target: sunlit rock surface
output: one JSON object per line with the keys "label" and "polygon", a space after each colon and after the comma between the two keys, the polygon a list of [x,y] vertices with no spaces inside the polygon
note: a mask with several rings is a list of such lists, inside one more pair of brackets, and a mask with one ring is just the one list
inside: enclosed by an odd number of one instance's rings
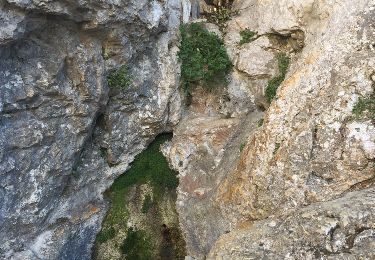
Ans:
{"label": "sunlit rock surface", "polygon": [[[180,171],[182,180],[179,191],[180,226],[185,233],[188,252],[191,256],[201,259],[208,253],[218,237],[222,236],[210,253],[210,258],[233,259],[264,258],[269,257],[303,259],[324,257],[335,259],[345,255],[345,244],[331,252],[320,248],[321,244],[312,239],[315,226],[310,228],[311,232],[292,234],[299,242],[294,246],[276,232],[284,232],[295,225],[297,229],[306,221],[314,222],[317,226],[325,224],[310,214],[303,221],[298,212],[291,216],[293,220],[280,230],[263,229],[261,220],[272,217],[278,223],[297,210],[309,205],[309,211],[319,210],[319,202],[337,199],[356,190],[360,190],[373,186],[375,174],[374,163],[375,135],[373,122],[369,119],[354,117],[352,110],[360,96],[366,96],[374,91],[374,68],[375,62],[373,25],[375,14],[375,1],[334,1],[304,0],[266,1],[234,1],[233,9],[238,11],[227,24],[224,39],[234,67],[230,89],[247,89],[248,103],[243,113],[230,113],[221,118],[221,131],[225,131],[225,135],[208,130],[213,126],[211,115],[201,119],[184,117],[178,127],[169,154],[172,164]],[[285,80],[278,89],[276,97],[269,106],[264,96],[267,83],[277,72],[277,55],[280,51],[286,53],[292,60]],[[355,256],[373,257],[373,251],[361,252],[372,240],[357,240],[356,247],[349,251]],[[347,211],[363,211],[371,210],[375,203],[373,196],[362,198],[358,195],[355,200],[363,204]],[[275,248],[254,248],[260,237],[272,237]],[[253,41],[242,44],[240,32],[246,29],[257,33]],[[266,108],[263,124],[251,123],[258,115]],[[340,212],[346,210],[342,199],[327,205],[334,205]],[[366,227],[370,238],[374,227],[373,219],[368,217]],[[316,246],[319,254],[307,253],[309,243]],[[361,226],[362,218],[352,219],[352,226]],[[354,233],[353,228],[346,230],[346,234]],[[237,153],[230,149],[231,145],[237,147]],[[199,106],[193,103],[191,110]]]}
{"label": "sunlit rock surface", "polygon": [[[354,117],[352,110],[358,99],[375,91],[374,0],[281,0],[277,1],[235,0],[232,6],[233,15],[222,33],[215,24],[205,25],[210,30],[223,36],[233,67],[227,88],[209,92],[197,86],[190,101],[179,91],[178,28],[181,21],[188,22],[198,9],[213,11],[212,1],[171,0],[167,1],[66,1],[0,0],[0,259],[90,259],[92,246],[108,206],[102,195],[116,177],[128,169],[130,162],[161,132],[174,131],[173,140],[162,148],[172,167],[179,171],[180,185],[177,192],[177,208],[181,230],[185,237],[188,256],[198,259],[208,258],[231,259],[265,258],[286,259],[374,259],[374,199],[375,128],[372,119]],[[265,90],[270,79],[278,75],[278,53],[286,53],[292,59],[286,77],[271,104],[266,101]],[[127,64],[132,80],[132,85],[123,90],[107,88],[106,77],[109,71]],[[240,32],[246,29],[257,33],[252,41],[242,44]]]}

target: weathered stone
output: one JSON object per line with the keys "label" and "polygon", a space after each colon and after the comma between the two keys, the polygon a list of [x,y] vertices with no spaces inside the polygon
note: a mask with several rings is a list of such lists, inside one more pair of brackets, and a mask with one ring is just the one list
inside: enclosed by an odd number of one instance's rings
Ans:
{"label": "weathered stone", "polygon": [[198,87],[193,90],[191,103],[183,118],[174,131],[174,137],[171,143],[164,147],[164,152],[169,159],[172,166],[180,172],[180,182],[178,190],[177,207],[180,219],[180,225],[185,237],[188,252],[191,256],[201,258],[204,252],[208,252],[213,242],[222,234],[227,231],[228,223],[221,214],[219,208],[211,203],[212,197],[221,180],[235,165],[238,160],[242,143],[251,133],[247,129],[254,129],[263,113],[257,112],[251,113],[256,108],[251,100],[251,93],[241,81],[238,75],[233,74],[233,79],[227,90],[217,89],[210,93]]}
{"label": "weathered stone", "polygon": [[[359,97],[374,92],[372,78],[375,54],[368,44],[374,40],[370,30],[374,7],[374,1],[350,1],[330,2],[314,0],[308,1],[235,1],[233,7],[238,13],[226,26],[225,43],[235,67],[230,88],[246,85],[250,103],[238,102],[250,112],[255,108],[267,109],[262,126],[256,130],[256,123],[248,124],[246,120],[254,120],[257,113],[229,114],[240,119],[240,127],[232,133],[239,137],[234,143],[239,146],[246,143],[240,156],[229,149],[229,138],[222,157],[208,157],[202,152],[191,149],[202,141],[190,139],[208,128],[202,119],[202,130],[196,128],[196,118],[183,117],[171,146],[169,155],[172,163],[184,179],[197,180],[180,185],[189,187],[180,191],[179,200],[180,223],[186,235],[188,253],[195,258],[203,258],[218,235],[242,228],[272,216],[276,220],[304,206],[322,201],[335,199],[353,191],[369,187],[374,184],[374,133],[371,119],[358,121],[353,115],[352,110]],[[276,99],[269,106],[264,99],[264,92],[268,81],[278,73],[276,55],[280,52],[286,52],[291,58],[291,65],[284,82],[278,89]],[[222,253],[224,259],[245,259],[253,253],[246,241],[235,240],[236,232],[232,242]],[[257,39],[248,43],[240,45],[240,32],[246,29],[257,32]],[[212,256],[221,256],[221,248],[217,246]],[[193,103],[190,110],[201,107],[203,102]],[[337,234],[337,248],[342,242],[342,234]],[[307,243],[308,239],[300,236],[300,244]],[[210,176],[210,182],[202,181],[203,176]],[[273,238],[276,243],[283,243],[282,238]],[[211,165],[220,165],[212,171],[208,170]],[[233,255],[228,254],[225,250],[240,252]],[[178,137],[187,133],[184,140]],[[246,130],[249,135],[241,134]],[[193,126],[195,131],[188,131]],[[206,150],[211,151],[208,144]]]}
{"label": "weathered stone", "polygon": [[[333,6],[327,5],[323,9],[332,8],[330,15],[315,22],[299,25],[306,33],[305,47],[295,60],[288,77],[278,92],[277,100],[271,104],[261,131],[250,139],[239,166],[233,175],[229,174],[227,180],[222,183],[216,200],[227,216],[233,215],[232,223],[264,218],[279,211],[283,212],[309,203],[335,198],[358,183],[374,178],[374,170],[369,155],[372,151],[374,142],[371,121],[355,123],[351,111],[359,93],[370,93],[372,89],[372,82],[368,75],[371,74],[374,55],[363,42],[367,37],[367,17],[371,15],[371,10],[366,11],[368,1],[356,2],[356,9],[352,5],[352,1]],[[322,28],[327,31],[320,40],[313,33]],[[341,16],[343,10],[351,9],[351,20]],[[273,25],[275,19],[263,21],[262,28]],[[280,11],[277,7],[280,3],[275,4],[275,8],[271,5],[268,10]],[[353,133],[353,124],[359,125],[358,133]],[[280,9],[287,13],[291,12],[284,7]],[[307,13],[300,20],[308,20]],[[319,40],[319,52],[315,49]],[[357,161],[356,166],[349,162]]]}
{"label": "weathered stone", "polygon": [[[197,1],[90,1],[0,0],[0,259],[90,259],[92,245],[108,206],[102,195],[117,176],[127,170],[134,157],[159,133],[174,130],[174,139],[162,148],[171,165],[180,172],[177,205],[181,228],[185,236],[189,258],[204,258],[210,251],[209,258],[234,259],[260,258],[291,259],[367,259],[374,258],[374,192],[375,128],[371,119],[354,117],[352,110],[359,98],[374,92],[375,61],[373,25],[375,5],[374,0],[298,0],[262,1],[256,0],[234,1],[232,10],[239,12],[228,22],[224,32],[219,32],[216,25],[208,24],[208,29],[222,35],[234,66],[227,88],[208,92],[198,87],[193,90],[189,108],[180,107],[184,101],[179,92],[178,31],[180,21],[187,22],[197,15],[198,7],[209,12],[213,7]],[[278,75],[277,55],[280,51],[291,57],[291,66],[273,101],[270,105],[264,95],[269,80]],[[127,65],[133,83],[126,89],[108,89],[105,76],[122,65]],[[240,32],[247,29],[257,33],[253,41],[242,44]]]}
{"label": "weathered stone", "polygon": [[[90,259],[92,245],[107,207],[102,194],[119,174],[123,173],[135,156],[160,132],[168,131],[178,122],[180,115],[180,98],[177,90],[179,78],[177,58],[176,35],[181,16],[181,5],[177,1],[163,2],[143,0],[130,2],[64,1],[0,1],[0,184],[0,259]],[[119,91],[109,90],[105,80],[108,72],[126,63],[133,78],[131,88]]]}
{"label": "weathered stone", "polygon": [[350,193],[339,199],[327,202],[317,203],[297,211],[289,216],[282,218],[272,218],[256,222],[252,225],[237,230],[224,235],[216,242],[207,259],[331,259],[373,259],[375,255],[375,214],[374,210],[375,190],[371,189]]}

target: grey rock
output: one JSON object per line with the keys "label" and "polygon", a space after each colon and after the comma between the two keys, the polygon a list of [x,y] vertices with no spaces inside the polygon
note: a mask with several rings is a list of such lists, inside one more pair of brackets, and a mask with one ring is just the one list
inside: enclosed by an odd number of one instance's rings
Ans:
{"label": "grey rock", "polygon": [[327,202],[314,204],[283,218],[271,218],[257,222],[249,227],[234,231],[224,235],[217,241],[206,259],[371,259],[375,257],[374,213],[375,189],[370,189],[350,193],[339,199]]}
{"label": "grey rock", "polygon": [[[180,119],[180,98],[178,90],[177,31],[181,17],[181,6],[179,2],[143,1],[0,1],[0,8],[0,28],[0,259],[90,259],[92,245],[108,206],[102,195],[116,177],[125,171],[134,157],[159,133],[171,130]],[[133,79],[132,87],[124,90],[109,90],[105,79],[109,71],[127,63]]]}

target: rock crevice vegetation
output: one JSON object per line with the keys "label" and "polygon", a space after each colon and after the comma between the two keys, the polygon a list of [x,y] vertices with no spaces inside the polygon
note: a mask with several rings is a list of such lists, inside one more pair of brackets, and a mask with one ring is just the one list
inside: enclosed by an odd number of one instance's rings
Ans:
{"label": "rock crevice vegetation", "polygon": [[148,148],[136,157],[129,170],[117,178],[106,194],[111,203],[109,211],[103,222],[101,230],[97,236],[95,250],[95,259],[112,259],[124,257],[128,259],[184,259],[185,253],[185,246],[183,237],[179,229],[178,216],[175,208],[176,194],[176,189],[178,185],[177,172],[170,169],[166,160],[160,150],[160,145],[172,137],[168,133],[157,137]]}
{"label": "rock crevice vegetation", "polygon": [[290,60],[286,53],[278,53],[277,57],[279,74],[271,79],[268,83],[268,84],[265,90],[265,95],[269,104],[276,96],[277,90],[278,88],[284,80],[289,66]]}
{"label": "rock crevice vegetation", "polygon": [[364,118],[368,118],[372,120],[373,121],[375,121],[375,93],[374,93],[367,97],[360,97],[358,101],[353,108],[353,114],[354,112],[356,118],[359,119]]}
{"label": "rock crevice vegetation", "polygon": [[232,65],[223,42],[217,35],[204,28],[202,24],[198,23],[193,23],[180,26],[181,38],[180,50],[178,54],[179,59],[181,62],[181,78],[183,89],[188,92],[190,88],[198,84],[200,84],[207,89],[211,89],[214,87],[227,84],[227,76],[231,69]]}

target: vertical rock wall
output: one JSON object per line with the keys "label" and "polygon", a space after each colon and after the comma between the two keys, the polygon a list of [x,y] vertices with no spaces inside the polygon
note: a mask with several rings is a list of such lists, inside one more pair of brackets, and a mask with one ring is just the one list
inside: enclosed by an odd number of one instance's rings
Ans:
{"label": "vertical rock wall", "polygon": [[[40,1],[0,0],[0,259],[89,259],[92,245],[107,207],[101,195],[119,174],[123,173],[135,156],[159,133],[170,130],[178,121],[180,116],[180,98],[178,90],[179,68],[176,57],[177,47],[177,30],[182,17],[182,6],[179,0],[161,1]],[[123,90],[109,89],[105,80],[109,71],[121,65],[127,65],[132,78],[132,86]]]}
{"label": "vertical rock wall", "polygon": [[[369,215],[375,205],[373,200],[375,135],[373,121],[369,118],[356,118],[352,111],[359,98],[367,96],[374,92],[374,1],[369,0],[357,1],[292,0],[274,1],[247,0],[233,2],[233,15],[225,27],[224,38],[234,69],[225,102],[205,100],[200,93],[192,104],[190,117],[184,117],[178,127],[169,151],[170,161],[181,174],[178,202],[181,229],[185,232],[188,254],[199,259],[204,258],[214,244],[209,257],[213,259],[260,259],[269,257],[277,259],[306,259],[324,257],[334,254],[340,257],[351,251],[356,257],[373,239],[374,221]],[[291,59],[291,66],[272,103],[268,104],[265,98],[265,90],[270,79],[278,75],[277,53],[286,53]],[[311,239],[325,223],[324,210],[313,216],[314,208],[334,206],[332,214],[341,230],[324,232],[325,245],[318,239]],[[256,35],[251,41],[241,44],[241,31],[254,31]],[[354,215],[366,210],[365,216],[345,221],[345,209]],[[310,205],[308,209],[291,215],[288,224],[282,224],[282,220],[300,208]],[[363,242],[358,238],[354,247],[349,237],[368,236]],[[304,233],[302,219],[314,226]],[[233,109],[227,114],[221,114],[222,108],[222,103]],[[363,206],[345,208],[344,200]],[[288,237],[288,231],[293,229],[296,224],[298,229]],[[373,256],[373,252],[369,249],[362,255]],[[287,239],[299,241],[294,244],[286,244]],[[264,120],[256,122],[263,115],[261,110],[265,110]],[[352,191],[366,189],[370,190],[351,194]],[[335,200],[326,204],[317,202]],[[371,230],[364,234],[358,235],[364,230]],[[262,225],[268,225],[270,229],[264,229]],[[268,217],[272,220],[260,222]]]}
{"label": "vertical rock wall", "polygon": [[[101,195],[119,174],[123,173],[134,158],[158,133],[174,130],[174,139],[163,151],[180,174],[177,204],[181,227],[186,239],[188,254],[196,258],[242,259],[251,258],[336,258],[354,256],[373,257],[373,202],[375,129],[370,118],[355,118],[351,111],[358,99],[374,92],[374,18],[375,2],[371,0],[327,0],[233,1],[235,12],[222,35],[234,67],[228,88],[214,93],[205,92],[199,86],[194,90],[191,106],[182,113],[181,98],[178,91],[179,65],[176,58],[178,39],[176,32],[180,21],[187,22],[198,6],[187,1],[172,0],[166,1],[89,1],[0,0],[0,259],[90,259],[92,245],[107,207]],[[282,52],[291,57],[291,64],[284,83],[279,87],[275,100],[270,104],[264,99],[267,82],[278,74],[277,55]],[[132,77],[132,86],[123,90],[109,89],[106,82],[107,72],[126,64]],[[256,38],[240,45],[243,30],[256,31]],[[218,28],[211,24],[206,27],[219,34]]]}

